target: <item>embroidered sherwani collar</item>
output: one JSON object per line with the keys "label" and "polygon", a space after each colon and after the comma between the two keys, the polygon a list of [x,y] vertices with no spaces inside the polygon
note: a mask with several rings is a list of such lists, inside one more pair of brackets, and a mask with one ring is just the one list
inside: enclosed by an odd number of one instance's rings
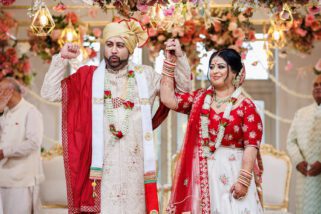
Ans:
{"label": "embroidered sherwani collar", "polygon": [[127,64],[126,66],[119,70],[114,70],[110,68],[106,68],[106,71],[110,74],[114,76],[116,78],[121,78],[128,75],[127,74],[127,73],[129,65]]}

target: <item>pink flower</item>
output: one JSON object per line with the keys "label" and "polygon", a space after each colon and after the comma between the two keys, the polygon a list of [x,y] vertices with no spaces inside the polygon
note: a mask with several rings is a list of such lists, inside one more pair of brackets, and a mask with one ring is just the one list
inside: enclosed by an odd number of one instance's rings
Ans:
{"label": "pink flower", "polygon": [[240,28],[238,28],[234,30],[233,33],[233,37],[236,38],[240,39],[244,39],[245,36],[243,30]]}
{"label": "pink flower", "polygon": [[191,36],[195,33],[196,27],[195,23],[193,22],[195,21],[189,20],[191,21],[187,21],[184,23],[185,29],[185,33],[190,36]]}
{"label": "pink flower", "polygon": [[288,61],[284,69],[287,73],[288,72],[292,70],[293,66],[293,64],[289,61]]}
{"label": "pink flower", "polygon": [[319,40],[321,40],[321,31],[317,31],[319,32],[315,32],[314,35],[313,33],[314,39]]}
{"label": "pink flower", "polygon": [[65,11],[67,7],[61,2],[59,2],[55,7],[54,5],[53,10],[59,13],[61,13]]}
{"label": "pink flower", "polygon": [[237,27],[237,23],[233,22],[230,22],[228,29],[230,31],[234,31],[238,26]]}
{"label": "pink flower", "polygon": [[147,15],[143,15],[140,21],[141,21],[142,25],[145,25],[149,23],[150,21],[150,17]]}
{"label": "pink flower", "polygon": [[315,20],[312,24],[311,27],[312,30],[315,31],[319,31],[321,28],[321,26],[320,21]]}
{"label": "pink flower", "polygon": [[252,31],[252,30],[248,32],[248,40],[251,41],[255,41],[256,40],[255,31]]}
{"label": "pink flower", "polygon": [[74,24],[78,22],[78,17],[74,12],[70,12],[66,14],[66,21],[69,22],[69,19],[73,25]]}
{"label": "pink flower", "polygon": [[0,1],[4,6],[8,6],[14,3],[16,1],[14,0],[2,0]]}
{"label": "pink flower", "polygon": [[294,20],[293,21],[293,27],[296,28],[300,27],[302,23],[302,19],[296,19]]}
{"label": "pink flower", "polygon": [[307,26],[311,26],[312,22],[315,20],[315,16],[311,14],[308,14],[305,18],[305,25]]}
{"label": "pink flower", "polygon": [[25,73],[29,73],[31,67],[30,64],[29,60],[26,60],[23,64],[23,70]]}
{"label": "pink flower", "polygon": [[88,16],[90,16],[92,18],[96,18],[98,13],[98,10],[96,8],[92,8],[88,10]]}
{"label": "pink flower", "polygon": [[243,39],[238,39],[235,43],[235,44],[237,47],[241,47],[243,44]]}
{"label": "pink flower", "polygon": [[164,15],[167,16],[172,16],[173,15],[175,10],[175,6],[173,4],[172,6],[168,8],[163,10]]}
{"label": "pink flower", "polygon": [[307,33],[307,31],[302,29],[303,28],[297,28],[295,32],[302,37],[305,37]]}
{"label": "pink flower", "polygon": [[315,15],[315,14],[319,14],[321,10],[321,7],[319,6],[314,6],[316,5],[313,6],[308,8],[309,13]]}
{"label": "pink flower", "polygon": [[158,35],[158,32],[156,28],[149,28],[148,31],[148,33],[150,37],[154,37]]}
{"label": "pink flower", "polygon": [[102,33],[101,29],[99,28],[94,28],[93,30],[93,34],[96,38],[100,38],[100,37]]}
{"label": "pink flower", "polygon": [[187,36],[189,35],[182,37],[180,38],[180,42],[183,44],[189,44],[192,40],[191,36]]}
{"label": "pink flower", "polygon": [[146,3],[146,1],[142,0],[138,0],[137,5],[136,5],[138,10],[144,13],[146,13],[147,12],[149,7],[148,6]]}

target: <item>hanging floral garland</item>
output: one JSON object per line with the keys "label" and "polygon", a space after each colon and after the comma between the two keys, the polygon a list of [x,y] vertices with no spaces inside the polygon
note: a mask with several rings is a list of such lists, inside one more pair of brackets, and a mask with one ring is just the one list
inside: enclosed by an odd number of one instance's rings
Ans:
{"label": "hanging floral garland", "polygon": [[0,0],[0,3],[4,6],[8,6],[12,5],[15,1],[16,0]]}
{"label": "hanging floral garland", "polygon": [[5,41],[9,39],[10,37],[10,29],[11,29],[17,26],[17,21],[12,18],[11,14],[5,12],[0,10],[0,41]]}
{"label": "hanging floral garland", "polygon": [[[44,37],[40,37],[36,36],[30,31],[28,36],[30,37],[29,42],[31,46],[31,51],[37,55],[41,57],[41,59],[48,63],[50,63],[53,55],[59,53],[61,47],[60,46],[58,40],[60,39],[63,29],[66,28],[70,20],[77,33],[80,34],[81,44],[84,42],[84,35],[90,35],[95,37],[95,40],[87,40],[88,46],[84,47],[87,53],[85,54],[90,58],[95,57],[97,53],[92,46],[92,43],[96,41],[100,37],[101,33],[100,29],[96,28],[92,29],[92,31],[88,32],[86,27],[80,24],[78,17],[75,13],[71,12],[64,15],[53,16],[55,24],[55,28],[49,36]],[[55,9],[61,9],[61,5],[60,8]]]}
{"label": "hanging floral garland", "polygon": [[21,54],[17,53],[17,50],[13,47],[8,46],[6,47],[0,47],[1,48],[0,53],[0,80],[5,77],[12,77],[14,78],[25,85],[29,85],[31,83],[32,77],[29,58],[26,54],[26,53]]}
{"label": "hanging floral garland", "polygon": [[186,54],[188,56],[192,71],[196,71],[196,67],[200,61],[199,53],[196,46],[198,42],[202,42],[200,35],[205,31],[205,27],[198,21],[192,20],[183,22],[183,26],[174,26],[170,32],[166,31],[168,30],[154,28],[149,24],[147,24],[149,35],[150,37],[148,45],[150,55],[150,61],[154,61],[157,56],[159,55],[160,51],[165,49],[165,41],[171,38],[175,38],[179,39],[183,50]]}
{"label": "hanging floral garland", "polygon": [[29,46],[25,46],[25,44],[21,43],[17,43],[14,36],[10,33],[10,29],[16,27],[17,21],[13,19],[11,15],[0,10],[0,80],[5,77],[12,77],[16,79],[20,82],[26,85],[30,84],[32,77],[30,66],[29,57],[25,54],[28,52]]}
{"label": "hanging floral garland", "polygon": [[309,3],[317,2],[317,0],[281,0],[283,1],[277,0],[233,0],[232,3],[235,8],[264,8],[268,9],[273,13],[280,12],[282,9],[284,4],[286,4],[290,6],[292,8],[298,8],[306,5]]}
{"label": "hanging floral garland", "polygon": [[310,13],[306,15],[298,14],[299,13],[295,14],[294,13],[294,18],[292,27],[287,31],[285,32],[285,36],[288,43],[289,44],[296,50],[302,53],[310,53],[314,46],[315,45],[313,45],[315,41],[321,41],[321,15],[319,14],[312,14]]}
{"label": "hanging floral garland", "polygon": [[253,26],[248,19],[253,16],[253,10],[250,8],[242,12],[238,11],[234,11],[231,9],[220,8],[212,9],[211,16],[213,17],[217,17],[217,20],[213,22],[208,30],[206,31],[204,43],[207,50],[213,50],[211,49],[219,50],[223,48],[233,48],[239,52],[244,52],[248,50],[243,46],[243,41],[255,41],[255,31]]}

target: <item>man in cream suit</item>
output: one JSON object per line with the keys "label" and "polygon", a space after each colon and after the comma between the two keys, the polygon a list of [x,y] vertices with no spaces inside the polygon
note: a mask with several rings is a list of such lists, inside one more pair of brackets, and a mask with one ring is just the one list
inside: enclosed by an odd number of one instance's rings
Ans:
{"label": "man in cream suit", "polygon": [[6,78],[0,81],[0,214],[20,214],[39,213],[40,204],[38,195],[39,191],[39,184],[43,177],[41,160],[40,155],[40,150],[43,134],[43,122],[41,113],[31,104],[21,97],[21,89],[18,83],[13,78]]}
{"label": "man in cream suit", "polygon": [[321,132],[321,74],[315,78],[313,85],[313,91],[312,93],[315,101],[312,104],[302,108],[297,111],[294,118],[288,135],[287,150],[297,170],[296,193],[296,214],[315,214],[320,213],[321,207]]}

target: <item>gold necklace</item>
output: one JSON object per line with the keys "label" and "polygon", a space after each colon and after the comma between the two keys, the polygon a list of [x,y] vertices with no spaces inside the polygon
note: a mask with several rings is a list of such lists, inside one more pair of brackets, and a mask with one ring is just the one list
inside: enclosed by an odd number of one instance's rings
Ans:
{"label": "gold necklace", "polygon": [[231,98],[231,96],[230,96],[223,98],[217,98],[216,93],[214,93],[214,99],[216,107],[217,108],[219,109],[222,105],[223,104],[224,104],[229,102]]}

